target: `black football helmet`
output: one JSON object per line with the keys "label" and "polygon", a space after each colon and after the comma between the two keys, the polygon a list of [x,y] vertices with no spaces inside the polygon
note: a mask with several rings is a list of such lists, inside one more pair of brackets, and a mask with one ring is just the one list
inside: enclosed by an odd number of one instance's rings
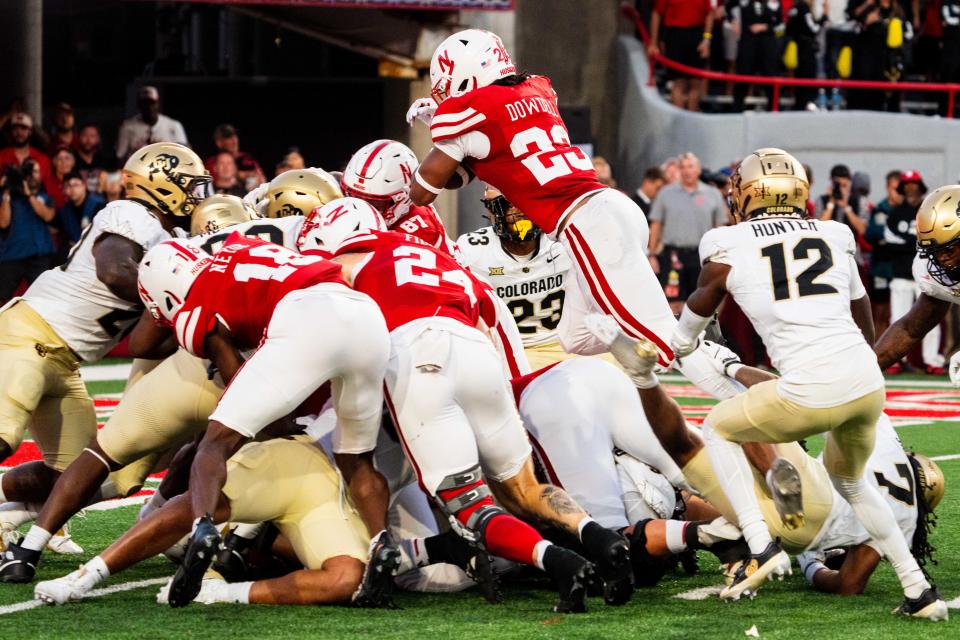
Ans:
{"label": "black football helmet", "polygon": [[486,191],[497,193],[494,197],[480,199],[490,213],[495,234],[502,240],[514,242],[537,241],[542,233],[542,229],[531,221],[504,196],[491,188]]}

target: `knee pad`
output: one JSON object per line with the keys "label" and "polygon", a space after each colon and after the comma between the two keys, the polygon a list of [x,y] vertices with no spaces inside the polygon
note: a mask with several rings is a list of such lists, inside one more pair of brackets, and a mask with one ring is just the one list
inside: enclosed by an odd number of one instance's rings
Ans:
{"label": "knee pad", "polygon": [[669,569],[676,565],[677,561],[676,556],[669,556],[659,557],[649,554],[646,548],[647,539],[645,533],[645,526],[651,519],[647,518],[636,523],[633,532],[629,537],[630,551],[630,556],[634,577],[635,584],[640,587],[653,587],[657,584]]}
{"label": "knee pad", "polygon": [[494,504],[491,492],[483,479],[479,464],[471,469],[444,477],[436,491],[436,496],[442,508],[451,519],[451,524],[457,527],[459,533],[482,540],[484,529],[493,517],[505,512]]}

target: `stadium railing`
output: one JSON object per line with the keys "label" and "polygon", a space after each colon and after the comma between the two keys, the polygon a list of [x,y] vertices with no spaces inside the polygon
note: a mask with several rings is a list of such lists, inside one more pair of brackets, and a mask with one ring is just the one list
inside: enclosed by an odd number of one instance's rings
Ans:
{"label": "stadium railing", "polygon": [[[758,85],[772,85],[773,98],[770,107],[771,111],[779,111],[780,94],[782,87],[797,87],[804,86],[822,88],[865,89],[895,91],[913,91],[947,94],[947,118],[953,118],[956,94],[960,89],[960,83],[896,82],[815,78],[798,78],[775,76],[762,76],[735,74],[700,69],[688,66],[670,59],[660,54],[650,56],[648,51],[650,73],[647,84],[652,87],[655,83],[655,73],[657,65],[691,76],[717,81]],[[624,3],[621,7],[622,14],[633,22],[647,52],[650,41],[650,36],[639,12],[631,4]]]}

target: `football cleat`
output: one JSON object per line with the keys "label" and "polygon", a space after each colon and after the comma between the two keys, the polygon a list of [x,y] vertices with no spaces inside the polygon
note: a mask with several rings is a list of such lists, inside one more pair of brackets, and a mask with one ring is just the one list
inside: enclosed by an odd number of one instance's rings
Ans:
{"label": "football cleat", "polygon": [[777,457],[766,474],[766,482],[771,492],[775,507],[787,529],[794,530],[803,526],[805,521],[803,510],[801,477],[796,467],[789,461],[784,458]]}
{"label": "football cleat", "polygon": [[753,597],[763,582],[772,575],[782,579],[785,575],[792,573],[789,556],[781,549],[778,543],[772,541],[760,554],[752,555],[741,563],[735,570],[731,583],[720,592],[720,599],[731,601],[739,600],[744,595]]}
{"label": "football cleat", "polygon": [[478,543],[466,539],[451,529],[440,535],[446,542],[445,547],[449,555],[444,560],[462,569],[470,579],[476,583],[485,599],[492,604],[501,603],[501,598],[499,578],[494,568],[493,559]]}
{"label": "football cleat", "polygon": [[189,542],[182,562],[171,581],[169,592],[169,605],[173,608],[179,608],[187,606],[200,592],[204,575],[219,552],[221,541],[220,534],[208,513],[198,521]]}
{"label": "football cleat", "polygon": [[597,570],[603,582],[603,594],[605,602],[609,605],[617,606],[622,605],[629,601],[634,591],[633,569],[630,556],[630,546],[626,538],[617,532],[605,528],[594,521],[584,527],[581,538],[590,558],[595,562]]}
{"label": "football cleat", "polygon": [[949,616],[947,604],[940,598],[939,593],[935,587],[927,587],[919,597],[914,599],[906,598],[892,613],[904,616],[927,619],[933,621],[940,621],[947,620]]}
{"label": "football cleat", "polygon": [[246,578],[249,572],[249,567],[243,552],[253,543],[253,540],[242,537],[231,531],[225,536],[220,550],[213,564],[213,570],[220,574],[228,582],[238,582]]}
{"label": "football cleat", "polygon": [[74,555],[84,553],[84,549],[72,539],[67,525],[65,525],[55,533],[47,544],[46,549],[54,553],[64,555]]}
{"label": "football cleat", "polygon": [[613,356],[639,388],[651,388],[657,384],[657,380],[654,370],[658,360],[658,353],[655,345],[647,340],[638,340],[626,335],[612,316],[600,314],[590,314],[584,317],[584,325],[593,335],[605,345]]}
{"label": "football cleat", "polygon": [[39,582],[36,586],[34,592],[34,597],[49,605],[61,605],[65,603],[82,599],[92,588],[96,581],[90,579],[85,567],[81,565],[79,569],[57,579]]}
{"label": "football cleat", "polygon": [[41,552],[23,548],[18,544],[11,544],[5,552],[0,557],[0,582],[7,583],[28,583],[34,579],[41,556]]}
{"label": "football cleat", "polygon": [[353,606],[363,608],[394,608],[392,594],[394,582],[393,578],[400,564],[401,555],[389,533],[385,529],[372,539],[367,561],[362,580],[351,600]]}
{"label": "football cleat", "polygon": [[[547,550],[544,556],[544,567],[552,578],[557,582],[559,594],[559,600],[552,610],[557,613],[582,613],[586,611],[586,600],[589,590],[600,583],[595,566],[577,553],[556,545],[551,545]],[[550,559],[546,559],[549,553]]]}

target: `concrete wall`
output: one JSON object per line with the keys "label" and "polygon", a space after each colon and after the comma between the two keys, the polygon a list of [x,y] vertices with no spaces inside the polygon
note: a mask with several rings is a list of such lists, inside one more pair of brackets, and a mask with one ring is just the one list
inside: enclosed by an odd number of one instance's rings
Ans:
{"label": "concrete wall", "polygon": [[715,169],[726,165],[757,148],[771,146],[784,148],[812,167],[814,176],[813,194],[826,191],[830,166],[839,163],[848,164],[853,171],[866,171],[872,178],[871,198],[876,202],[884,197],[883,175],[891,169],[919,169],[929,188],[960,181],[960,122],[933,117],[861,111],[756,113],[713,115],[695,114],[675,108],[662,98],[653,87],[646,86],[648,67],[641,45],[634,37],[622,36],[618,43],[618,82],[620,89],[619,151],[617,155],[617,176],[622,188],[635,189],[645,168],[684,151],[692,151],[700,157],[704,166]]}

